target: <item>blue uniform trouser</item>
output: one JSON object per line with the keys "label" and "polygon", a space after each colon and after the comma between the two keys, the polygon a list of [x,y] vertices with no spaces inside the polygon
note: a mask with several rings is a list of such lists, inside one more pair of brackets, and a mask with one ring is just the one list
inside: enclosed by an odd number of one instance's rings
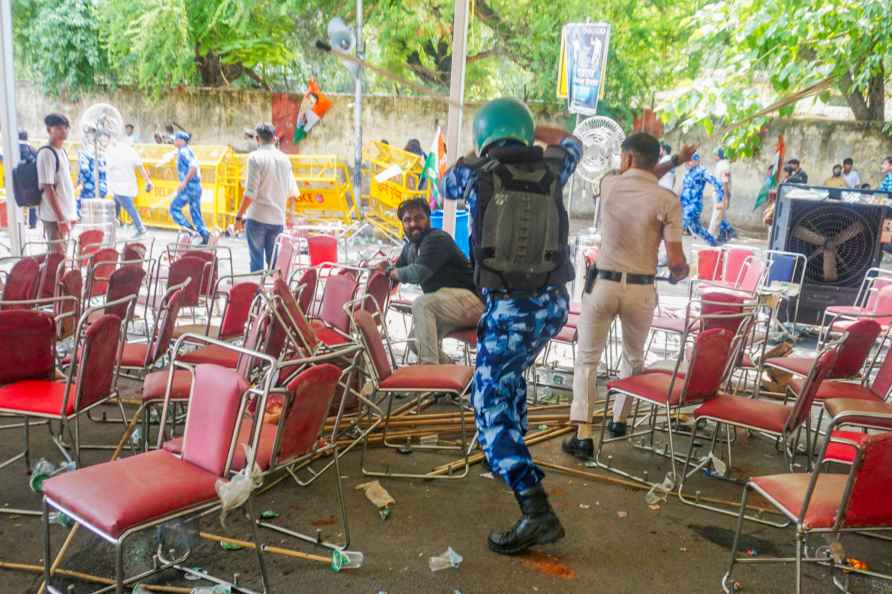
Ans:
{"label": "blue uniform trouser", "polygon": [[[249,251],[251,272],[257,272],[272,266],[273,254],[277,238],[283,231],[283,225],[273,225],[255,221],[248,218],[245,222],[245,230]],[[266,262],[264,265],[264,258]]]}
{"label": "blue uniform trouser", "polygon": [[541,481],[544,474],[534,463],[523,438],[527,430],[527,388],[524,374],[550,339],[562,328],[567,319],[569,296],[564,288],[550,287],[524,296],[514,294],[508,299],[502,293],[488,294],[486,298],[486,309],[478,327],[478,345],[474,383],[473,403],[479,441],[491,469],[517,493],[533,487]]}
{"label": "blue uniform trouser", "polygon": [[700,219],[702,212],[702,202],[691,202],[686,204],[682,204],[683,215],[683,219],[682,223],[684,228],[707,241],[712,246],[716,246],[718,242],[701,223]]}
{"label": "blue uniform trouser", "polygon": [[[185,191],[177,193],[170,206],[170,213],[175,223],[184,228],[196,232],[201,235],[204,240],[207,241],[209,234],[204,224],[201,212],[201,189],[197,188],[187,187]],[[184,216],[182,211],[187,202],[189,206],[190,212],[191,224]]]}

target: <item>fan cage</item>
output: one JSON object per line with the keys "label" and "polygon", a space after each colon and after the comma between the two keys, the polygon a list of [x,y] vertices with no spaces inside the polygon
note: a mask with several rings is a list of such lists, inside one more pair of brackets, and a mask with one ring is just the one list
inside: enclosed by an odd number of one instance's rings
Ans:
{"label": "fan cage", "polygon": [[[873,265],[878,238],[876,234],[875,223],[871,223],[862,212],[852,209],[843,209],[838,206],[817,207],[801,214],[790,226],[789,251],[800,253],[809,258],[805,273],[805,281],[837,286],[851,286],[859,284],[868,270]],[[811,257],[820,247],[795,237],[793,233],[796,228],[802,226],[830,240],[857,222],[862,223],[863,231],[836,248],[838,278],[834,281],[824,280],[823,262],[824,256],[822,251]]]}

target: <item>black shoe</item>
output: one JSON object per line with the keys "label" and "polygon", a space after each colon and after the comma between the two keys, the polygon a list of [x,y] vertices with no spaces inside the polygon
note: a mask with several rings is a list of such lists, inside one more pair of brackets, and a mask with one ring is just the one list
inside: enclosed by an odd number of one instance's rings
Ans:
{"label": "black shoe", "polygon": [[592,458],[594,453],[593,438],[579,439],[576,435],[572,435],[565,440],[562,444],[562,450],[566,453],[581,459],[588,459]]}
{"label": "black shoe", "polygon": [[622,437],[626,435],[627,430],[627,426],[625,422],[610,421],[607,426],[608,432],[612,438]]}
{"label": "black shoe", "polygon": [[508,531],[491,533],[488,538],[489,548],[496,553],[506,555],[516,555],[535,545],[552,543],[564,537],[565,533],[561,524],[550,505],[544,489],[541,483],[524,491],[515,494],[523,515],[519,521]]}

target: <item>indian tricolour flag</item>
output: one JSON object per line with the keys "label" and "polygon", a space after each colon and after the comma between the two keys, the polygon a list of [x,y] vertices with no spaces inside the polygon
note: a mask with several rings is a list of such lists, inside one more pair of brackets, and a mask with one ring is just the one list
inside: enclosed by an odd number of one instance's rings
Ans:
{"label": "indian tricolour flag", "polygon": [[438,207],[442,207],[442,199],[439,192],[439,183],[446,171],[446,149],[445,138],[440,127],[438,127],[431,146],[426,158],[422,175],[422,179],[427,179],[431,193],[432,202]]}
{"label": "indian tricolour flag", "polygon": [[781,134],[778,139],[774,163],[770,169],[761,189],[755,200],[754,209],[755,210],[768,201],[769,197],[770,191],[778,186],[780,182],[784,164],[784,156],[785,148],[783,135]]}

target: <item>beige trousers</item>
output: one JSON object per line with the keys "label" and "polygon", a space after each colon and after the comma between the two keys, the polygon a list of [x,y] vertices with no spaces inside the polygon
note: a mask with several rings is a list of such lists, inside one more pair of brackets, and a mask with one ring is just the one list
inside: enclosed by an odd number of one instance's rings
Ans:
{"label": "beige trousers", "polygon": [[[629,284],[598,279],[591,293],[582,295],[581,315],[578,325],[578,337],[570,418],[572,422],[591,423],[597,394],[596,389],[597,369],[608,339],[610,327],[615,317],[619,316],[622,330],[623,353],[621,375],[625,377],[640,372],[644,365],[644,348],[653,317],[657,299],[654,285]],[[614,420],[619,421],[624,419],[629,409],[625,396],[618,396],[614,405]]]}
{"label": "beige trousers", "polygon": [[410,342],[410,348],[417,353],[420,364],[436,364],[449,361],[440,354],[440,341],[452,331],[476,327],[484,311],[484,305],[478,296],[470,290],[455,288],[442,288],[434,292],[422,295],[416,298],[412,305],[414,324],[410,338],[414,338],[414,343]]}

